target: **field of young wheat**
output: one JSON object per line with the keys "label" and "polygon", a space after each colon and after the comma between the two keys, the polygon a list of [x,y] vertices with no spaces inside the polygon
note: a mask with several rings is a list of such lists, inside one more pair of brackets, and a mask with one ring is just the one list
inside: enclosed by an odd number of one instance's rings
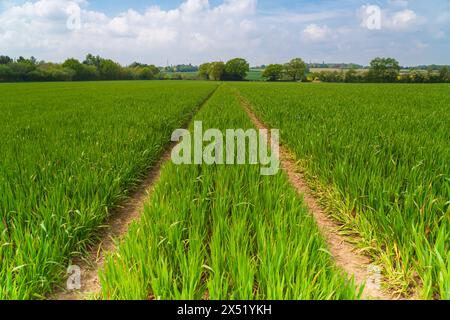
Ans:
{"label": "field of young wheat", "polygon": [[141,176],[157,159],[170,139],[171,132],[183,125],[216,87],[213,83],[182,83],[134,82],[106,83],[55,84],[4,84],[0,86],[0,136],[0,191],[0,299],[17,299],[40,298],[52,289],[52,285],[63,280],[69,258],[84,250],[95,239],[98,228],[104,223],[110,209],[121,202]]}
{"label": "field of young wheat", "polygon": [[[109,258],[101,275],[103,299],[179,299],[186,300],[207,298],[215,300],[220,299],[350,299],[358,297],[358,292],[348,277],[334,266],[313,219],[283,174],[272,176],[262,176],[258,166],[250,165],[211,166],[206,164],[194,166],[179,166],[169,163],[163,170],[161,179],[153,196],[149,199],[141,220],[135,223],[118,251]],[[228,129],[233,128],[253,128],[252,124],[229,87],[221,87],[195,118],[206,128]]]}
{"label": "field of young wheat", "polygon": [[[232,83],[224,84],[196,81],[125,82],[10,84],[0,84],[0,299],[43,299],[65,283],[67,267],[75,257],[86,257],[86,251],[101,240],[99,232],[113,209],[123,204],[168,148],[173,130],[186,127],[193,131],[192,119],[202,121],[204,129],[249,129],[255,126],[241,103],[243,98],[259,119],[272,128],[280,129],[282,145],[291,151],[298,170],[304,172],[307,183],[325,210],[341,227],[341,234],[381,267],[382,287],[391,293],[430,299],[450,299],[450,85]],[[98,270],[101,288],[93,298],[109,299],[360,299],[363,291],[353,278],[336,264],[324,235],[302,196],[297,193],[283,170],[272,176],[261,176],[260,165],[209,165],[205,164],[177,165],[167,159],[140,215]]]}
{"label": "field of young wheat", "polygon": [[302,169],[306,171],[310,183],[333,216],[343,224],[345,232],[359,237],[358,241],[362,249],[382,263],[387,283],[396,291],[406,293],[416,288],[420,298],[435,298],[450,299],[450,85],[366,85],[314,84],[300,86],[296,84],[235,84],[238,89],[252,104],[257,115],[270,126],[281,129],[281,139],[296,155]]}

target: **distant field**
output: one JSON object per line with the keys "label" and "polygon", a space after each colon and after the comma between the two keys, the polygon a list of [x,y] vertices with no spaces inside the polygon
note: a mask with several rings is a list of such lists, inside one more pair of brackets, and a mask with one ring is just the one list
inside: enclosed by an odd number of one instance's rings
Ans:
{"label": "distant field", "polygon": [[[190,79],[194,79],[198,76],[198,72],[164,72],[164,74],[171,78],[182,76],[182,77]],[[253,81],[262,81],[264,80],[262,76],[263,70],[261,69],[251,69],[248,73],[246,79],[246,80]]]}
{"label": "distant field", "polygon": [[[318,73],[319,72],[339,72],[343,71],[345,72],[351,69],[332,68],[310,68],[310,72]],[[365,69],[354,69],[358,72],[366,72],[369,70]]]}
{"label": "distant field", "polygon": [[192,72],[164,72],[162,73],[171,79],[176,79],[177,81],[180,76],[185,80],[197,80],[198,74],[197,70]]}
{"label": "distant field", "polygon": [[[310,68],[310,72],[316,73],[323,72],[346,72],[350,70],[351,69],[331,68]],[[401,71],[400,69],[400,74],[408,74],[412,71],[408,69],[402,69]],[[365,73],[369,71],[368,69],[353,69],[357,72],[361,73]],[[427,74],[426,73],[429,71],[425,70],[417,70],[421,73]],[[440,72],[436,70],[432,72],[436,75]]]}
{"label": "distant field", "polygon": [[247,75],[246,79],[250,81],[263,81],[264,79],[262,76],[264,70],[262,69],[251,69],[249,73]]}
{"label": "distant field", "polygon": [[[246,80],[251,81],[265,81],[262,75],[265,69],[251,69],[247,74]],[[346,72],[351,69],[329,68],[311,68],[310,71],[311,73],[328,72]],[[165,73],[172,77],[178,75],[183,75],[190,79],[190,77],[194,78],[197,76],[198,72],[188,72],[184,73]],[[355,69],[356,72],[360,73],[364,73],[368,72],[368,69]],[[411,70],[401,70],[400,73],[403,74],[408,74]],[[426,73],[426,70],[422,70],[421,73]],[[439,72],[435,71],[434,73],[436,74]]]}

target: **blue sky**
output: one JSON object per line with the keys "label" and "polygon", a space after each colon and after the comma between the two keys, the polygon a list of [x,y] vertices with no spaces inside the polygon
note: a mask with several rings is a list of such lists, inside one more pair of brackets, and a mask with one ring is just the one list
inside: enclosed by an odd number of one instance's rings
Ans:
{"label": "blue sky", "polygon": [[[262,12],[269,12],[272,10],[300,10],[316,8],[331,8],[354,7],[357,5],[366,4],[366,1],[337,1],[315,0],[258,0],[258,10]],[[116,14],[131,8],[138,10],[145,10],[148,6],[157,5],[166,10],[178,7],[183,1],[181,0],[129,0],[125,1],[121,0],[96,0],[94,1],[90,1],[90,6],[91,8],[112,14]],[[223,1],[217,0],[211,0],[208,2],[212,5],[218,5]]]}
{"label": "blue sky", "polygon": [[[330,10],[355,9],[368,3],[381,5],[389,3],[389,1],[383,1],[375,0],[373,1],[349,0],[271,0],[259,0],[257,9],[261,13],[269,13],[275,11],[291,11],[293,10],[297,12],[314,12],[322,10]],[[129,0],[125,1],[121,0],[95,0],[89,2],[89,7],[110,14],[117,14],[131,8],[142,11],[151,6],[156,5],[166,10],[177,8],[184,0]],[[214,6],[224,2],[220,0],[210,0],[209,3]],[[416,1],[415,6],[419,5],[419,1]],[[428,4],[423,6],[424,8],[430,6]]]}
{"label": "blue sky", "polygon": [[[291,57],[301,57],[307,61],[352,62],[367,64],[371,58],[378,56],[393,56],[403,65],[431,64],[450,64],[450,0],[343,0],[339,1],[283,0],[274,1],[264,0],[149,0],[37,0],[33,1],[13,0],[0,0],[0,54],[34,56],[40,59],[61,61],[68,57],[83,58],[88,52],[112,58],[126,64],[135,60],[162,65],[169,63],[200,63],[204,61],[223,60],[238,56],[246,58],[254,65],[288,61]],[[370,23],[379,18],[378,28],[369,28]],[[369,9],[378,8],[379,12],[374,12]]]}

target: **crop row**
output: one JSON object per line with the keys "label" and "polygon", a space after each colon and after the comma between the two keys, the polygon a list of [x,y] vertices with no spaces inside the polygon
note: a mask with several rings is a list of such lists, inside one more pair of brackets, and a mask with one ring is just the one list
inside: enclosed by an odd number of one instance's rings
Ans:
{"label": "crop row", "polygon": [[[359,297],[359,292],[349,278],[335,267],[326,245],[313,219],[283,173],[272,176],[261,176],[259,165],[179,165],[169,162],[163,168],[161,177],[146,205],[141,219],[133,224],[124,240],[119,243],[118,251],[109,256],[100,275],[103,299],[351,299]],[[222,85],[194,119],[203,122],[203,128],[232,129],[254,127],[229,87]]]}
{"label": "crop row", "polygon": [[334,217],[343,223],[345,233],[359,236],[361,247],[384,266],[384,275],[389,286],[401,293],[411,293],[418,288],[419,297],[450,299],[450,107],[450,91],[448,85],[349,85],[323,84],[319,85],[277,84],[235,84],[242,94],[251,101],[258,116],[270,126],[281,129],[282,140],[296,155],[307,175],[310,183]]}
{"label": "crop row", "polygon": [[215,88],[216,84],[204,83],[163,83],[133,82],[111,83],[56,84],[5,84],[0,86],[0,133],[1,137],[0,146],[0,299],[19,299],[40,298],[52,289],[52,285],[62,281],[69,259],[83,250],[95,240],[99,226],[103,224],[111,209],[121,201],[136,184],[146,170],[155,162],[170,139],[171,132],[182,125]]}

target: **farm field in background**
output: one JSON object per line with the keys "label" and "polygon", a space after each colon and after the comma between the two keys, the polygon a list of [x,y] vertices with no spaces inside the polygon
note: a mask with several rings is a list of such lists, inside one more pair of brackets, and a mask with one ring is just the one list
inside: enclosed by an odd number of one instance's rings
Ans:
{"label": "farm field in background", "polygon": [[[163,74],[169,79],[173,79],[177,80],[181,79],[188,80],[194,80],[198,79],[198,72],[167,72],[167,71]],[[264,69],[252,68],[247,74],[245,80],[250,81],[267,81],[263,76]],[[352,69],[348,68],[310,68],[309,72],[313,73],[328,72],[346,72]],[[367,73],[369,69],[353,69],[359,73]],[[400,72],[401,75],[409,74],[411,70],[402,69]],[[425,74],[428,72],[425,70],[419,70],[420,73]],[[438,74],[438,71],[434,71],[433,74]]]}
{"label": "farm field in background", "polygon": [[165,71],[164,70],[163,75],[169,79],[176,80],[184,79],[185,80],[197,80],[198,78],[198,73],[197,71],[187,72],[171,72]]}
{"label": "farm field in background", "polygon": [[61,282],[70,257],[81,251],[95,238],[98,227],[104,223],[110,209],[121,202],[140,177],[157,159],[169,141],[172,131],[181,126],[216,87],[215,83],[163,82],[96,82],[92,83],[72,83],[6,84],[0,85],[0,131],[2,138],[0,146],[0,189],[2,194],[0,201],[0,299],[21,299],[38,298],[50,291],[53,284]]}
{"label": "farm field in background", "polygon": [[[250,102],[256,115],[269,126],[280,129],[283,144],[293,152],[310,185],[332,217],[342,224],[342,232],[383,267],[384,284],[399,294],[413,294],[417,288],[419,297],[427,299],[450,299],[450,85],[255,83],[226,83],[191,81],[118,81],[114,82],[0,84],[1,159],[0,165],[0,299],[41,299],[64,282],[66,268],[72,258],[83,254],[87,247],[98,240],[100,228],[113,208],[121,204],[168,147],[172,131],[182,127],[193,116],[207,127],[223,129],[254,128],[237,98],[237,92]],[[101,299],[357,299],[362,295],[349,276],[336,267],[313,217],[282,171],[274,176],[261,176],[257,165],[215,166],[199,165],[177,166],[170,162],[163,166],[161,176],[138,221],[134,222],[117,251],[109,254],[104,267],[99,273],[102,286]],[[259,77],[256,70],[250,77]]]}
{"label": "farm field in background", "polygon": [[[194,71],[195,72],[169,72],[165,71],[163,74],[170,79],[174,79],[195,80],[199,78],[198,72]],[[262,69],[250,69],[250,70],[247,74],[246,80],[251,81],[264,81],[264,79],[262,75],[264,70]]]}
{"label": "farm field in background", "polygon": [[[351,69],[347,68],[310,68],[309,71],[313,73],[324,72],[341,72],[341,71],[345,72]],[[354,69],[355,71],[360,72],[366,72],[369,70],[365,69]]]}
{"label": "farm field in background", "polygon": [[361,248],[383,264],[385,276],[390,285],[401,292],[408,292],[409,288],[420,287],[420,298],[450,298],[450,132],[450,85],[382,85],[302,84],[261,84],[235,84],[239,91],[254,105],[255,111],[269,126],[282,129],[281,139],[296,155],[317,193],[334,217],[343,223],[345,233],[359,235]]}
{"label": "farm field in background", "polygon": [[262,75],[263,75],[264,70],[262,69],[250,69],[250,70],[247,74],[246,80],[251,81],[265,81],[265,80]]}

